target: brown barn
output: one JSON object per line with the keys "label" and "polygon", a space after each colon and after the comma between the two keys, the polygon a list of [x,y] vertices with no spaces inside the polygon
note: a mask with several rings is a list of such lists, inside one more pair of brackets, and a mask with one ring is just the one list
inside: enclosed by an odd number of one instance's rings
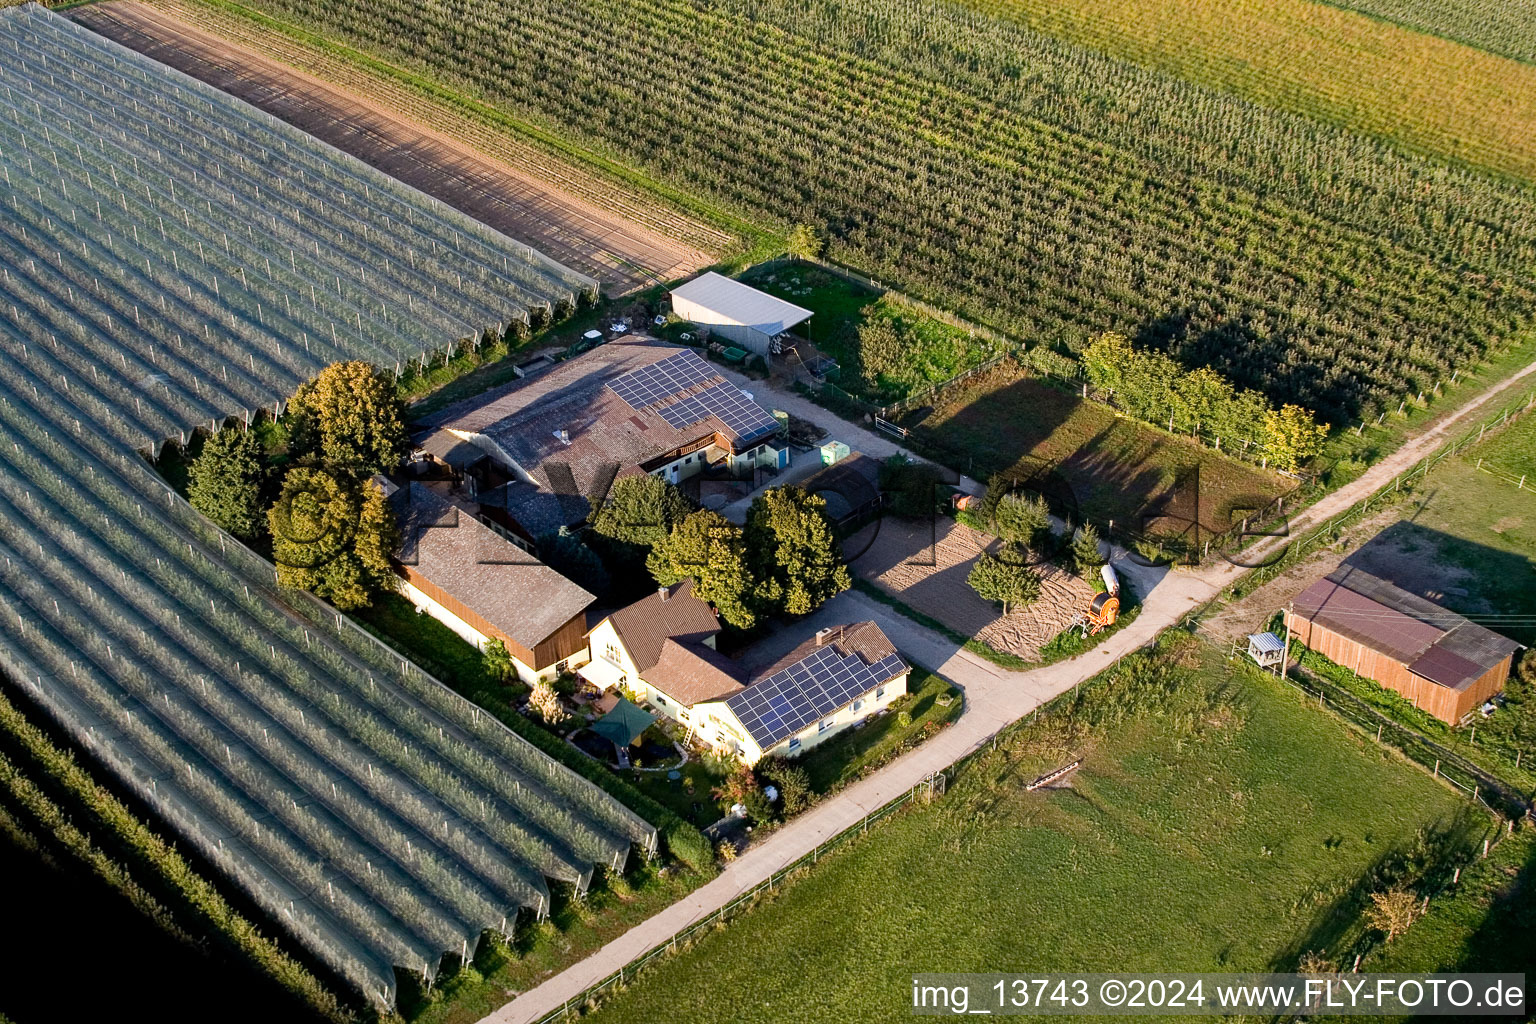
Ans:
{"label": "brown barn", "polygon": [[515,662],[520,677],[530,683],[579,666],[587,660],[586,610],[596,598],[425,484],[413,481],[394,494],[391,500],[400,523],[401,544],[394,560],[404,583],[401,591],[422,611],[438,619],[478,647],[491,638],[500,639]]}
{"label": "brown barn", "polygon": [[1291,635],[1299,642],[1352,671],[1398,693],[1437,718],[1454,725],[1503,688],[1520,645],[1431,602],[1359,569],[1343,566],[1299,595],[1286,618]]}

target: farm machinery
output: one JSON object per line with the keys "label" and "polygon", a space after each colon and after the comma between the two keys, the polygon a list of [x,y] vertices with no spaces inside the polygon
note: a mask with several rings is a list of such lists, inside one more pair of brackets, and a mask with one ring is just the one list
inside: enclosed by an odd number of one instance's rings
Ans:
{"label": "farm machinery", "polygon": [[1106,563],[1100,570],[1100,575],[1106,589],[1096,594],[1086,609],[1078,613],[1068,628],[1069,633],[1072,629],[1080,629],[1083,637],[1093,636],[1116,622],[1120,609],[1118,576],[1112,566]]}

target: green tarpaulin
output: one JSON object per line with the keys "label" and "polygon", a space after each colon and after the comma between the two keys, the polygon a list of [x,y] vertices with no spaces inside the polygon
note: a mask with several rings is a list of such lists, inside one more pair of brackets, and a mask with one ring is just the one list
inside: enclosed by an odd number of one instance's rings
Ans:
{"label": "green tarpaulin", "polygon": [[655,721],[654,717],[626,699],[620,698],[615,708],[591,726],[592,731],[621,747],[629,745],[644,732],[647,727]]}

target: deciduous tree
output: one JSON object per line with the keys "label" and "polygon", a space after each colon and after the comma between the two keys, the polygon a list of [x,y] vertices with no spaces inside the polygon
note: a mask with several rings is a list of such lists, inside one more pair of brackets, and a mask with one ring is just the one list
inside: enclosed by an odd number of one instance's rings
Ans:
{"label": "deciduous tree", "polygon": [[1310,411],[1288,403],[1277,410],[1271,410],[1266,413],[1264,421],[1265,442],[1268,446],[1271,467],[1289,472],[1320,451],[1327,436],[1327,426],[1316,423]]}
{"label": "deciduous tree", "polygon": [[795,258],[814,261],[819,258],[825,245],[813,227],[805,224],[795,224],[786,240],[786,253]]}
{"label": "deciduous tree", "polygon": [[312,380],[300,386],[286,407],[291,449],[300,456],[317,456],[330,468],[360,477],[394,468],[408,448],[403,404],[392,381],[368,362],[354,361],[331,364]]}
{"label": "deciduous tree", "polygon": [[1409,928],[1419,915],[1420,901],[1414,893],[1400,886],[1371,894],[1371,904],[1366,911],[1366,922],[1369,927],[1384,933],[1387,942],[1391,942]]}
{"label": "deciduous tree", "polygon": [[673,528],[693,510],[689,500],[674,486],[648,474],[622,478],[614,483],[604,504],[593,513],[591,528],[613,572],[636,572],[643,564],[653,548],[667,537]]}
{"label": "deciduous tree", "polygon": [[205,441],[201,452],[189,468],[188,495],[193,507],[236,537],[253,541],[265,527],[265,513],[261,493],[265,470],[261,445],[250,431],[232,427],[219,430]]}
{"label": "deciduous tree", "polygon": [[825,513],[825,500],[794,486],[770,488],[753,501],[748,513],[744,537],[761,607],[797,615],[807,614],[852,584],[831,524]]}
{"label": "deciduous tree", "polygon": [[1004,616],[1008,613],[1010,605],[1017,607],[1031,602],[1039,596],[1040,588],[1039,577],[1027,566],[1002,559],[988,553],[982,553],[968,576],[968,584],[984,599],[1002,603]]}
{"label": "deciduous tree", "polygon": [[370,605],[374,594],[395,589],[395,578],[388,559],[398,542],[397,525],[383,492],[370,483],[360,487],[348,479],[314,467],[299,466],[288,472],[278,499],[267,515],[279,581],[286,586],[310,590],[345,611]]}
{"label": "deciduous tree", "polygon": [[714,605],[722,620],[739,629],[751,629],[758,619],[751,606],[755,580],[748,565],[742,529],[711,510],[699,510],[690,514],[673,528],[667,537],[653,548],[647,560],[647,567],[659,585],[667,587],[685,578],[695,579],[694,595]]}

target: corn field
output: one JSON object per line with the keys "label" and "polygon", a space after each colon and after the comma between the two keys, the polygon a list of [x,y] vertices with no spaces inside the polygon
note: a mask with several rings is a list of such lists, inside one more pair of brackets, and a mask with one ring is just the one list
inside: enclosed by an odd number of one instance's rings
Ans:
{"label": "corn field", "polygon": [[1335,5],[1367,14],[1528,63],[1536,63],[1536,3],[1531,0],[1336,0]]}
{"label": "corn field", "polygon": [[39,8],[0,13],[0,140],[10,208],[0,228],[0,432],[0,663],[13,681],[302,944],[380,1007],[393,1004],[396,967],[432,976],[445,953],[469,956],[486,930],[510,934],[519,913],[547,914],[550,878],[584,890],[597,868],[620,869],[635,844],[653,851],[656,831],[639,817],[309,596],[279,590],[272,566],[200,517],[162,482],[134,449],[279,398],[329,360],[400,358],[505,325],[536,304],[573,304],[591,282],[203,88],[175,77]]}

